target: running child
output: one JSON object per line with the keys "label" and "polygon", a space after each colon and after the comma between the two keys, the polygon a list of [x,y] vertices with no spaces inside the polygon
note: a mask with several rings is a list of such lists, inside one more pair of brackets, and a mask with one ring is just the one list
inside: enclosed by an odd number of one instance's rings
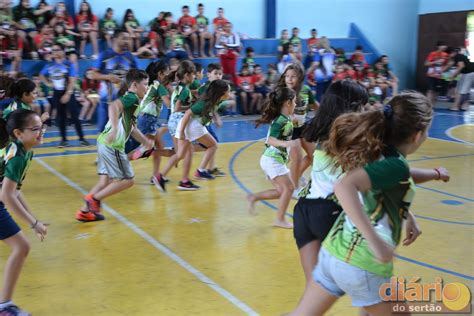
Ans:
{"label": "running child", "polygon": [[137,111],[141,100],[144,96],[148,87],[148,76],[145,71],[136,69],[130,69],[126,75],[126,82],[128,90],[124,95],[109,105],[109,120],[103,132],[98,136],[97,143],[98,157],[97,170],[99,177],[99,181],[84,198],[85,204],[76,214],[76,220],[84,222],[104,220],[104,216],[100,212],[101,201],[106,198],[129,188],[134,184],[134,173],[125,151],[125,145],[130,135],[137,140],[150,150],[153,146],[153,141],[144,136],[135,126]]}
{"label": "running child", "polygon": [[[345,114],[337,118],[334,122],[325,148],[330,158],[334,160],[334,168],[338,168],[347,173],[334,188],[335,194],[344,212],[339,216],[324,242],[319,254],[318,263],[313,273],[314,282],[309,283],[298,306],[292,315],[322,315],[331,307],[338,298],[347,293],[351,296],[353,306],[361,307],[370,315],[391,315],[391,304],[382,301],[379,294],[379,289],[382,284],[388,282],[393,273],[393,262],[394,248],[400,243],[403,221],[407,218],[409,208],[414,196],[414,181],[410,174],[410,169],[405,157],[415,152],[427,137],[433,114],[432,106],[427,98],[416,92],[405,92],[393,98],[381,110]],[[413,242],[412,236],[405,236],[404,244]]]}
{"label": "running child", "polygon": [[249,212],[254,213],[255,202],[262,200],[279,199],[277,217],[273,225],[277,227],[291,229],[294,225],[286,220],[285,215],[287,209],[294,189],[294,185],[286,165],[288,161],[289,150],[299,150],[300,146],[300,139],[292,140],[293,126],[291,117],[294,111],[296,104],[296,92],[290,88],[284,87],[279,87],[271,92],[263,111],[262,117],[255,122],[257,127],[262,124],[271,123],[265,144],[266,148],[260,160],[260,165],[268,179],[270,180],[275,188],[246,196],[249,203]]}
{"label": "running child", "polygon": [[[206,147],[206,151],[199,167],[196,172],[196,177],[203,179],[214,179],[205,168],[214,155],[217,149],[217,143],[213,136],[211,136],[205,127],[211,123],[220,103],[229,97],[230,87],[226,81],[220,80],[216,80],[211,82],[204,96],[190,107],[184,114],[177,127],[175,135],[178,144],[176,154],[169,159],[167,167],[163,170],[162,174],[166,175],[171,169],[175,165],[181,160],[191,153],[192,156],[192,142],[197,141]],[[160,180],[160,185],[165,192],[165,182]],[[159,176],[161,180],[163,179],[163,176]],[[181,187],[183,181],[180,184]]]}
{"label": "running child", "polygon": [[28,171],[33,155],[32,148],[42,143],[45,128],[40,118],[33,110],[20,109],[10,113],[7,121],[0,119],[0,139],[1,155],[0,159],[1,167],[0,179],[1,183],[2,197],[0,204],[0,239],[12,249],[11,253],[5,265],[2,289],[0,293],[0,315],[30,315],[22,310],[12,302],[12,296],[23,266],[30,249],[30,244],[26,236],[9,213],[9,211],[14,213],[16,217],[27,223],[40,240],[43,241],[47,233],[47,225],[36,218],[26,202],[21,191],[22,184]]}

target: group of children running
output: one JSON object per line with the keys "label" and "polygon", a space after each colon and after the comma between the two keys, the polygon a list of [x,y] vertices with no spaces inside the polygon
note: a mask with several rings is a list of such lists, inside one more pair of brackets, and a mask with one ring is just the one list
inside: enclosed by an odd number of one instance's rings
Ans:
{"label": "group of children running", "polygon": [[[279,199],[275,226],[293,229],[306,281],[305,291],[292,315],[323,315],[339,297],[347,293],[351,296],[353,305],[362,308],[364,313],[371,315],[391,315],[390,304],[382,302],[378,291],[381,284],[388,282],[393,273],[394,249],[400,242],[409,246],[421,233],[414,215],[409,209],[414,196],[414,184],[434,180],[449,181],[449,174],[445,168],[427,169],[410,168],[406,156],[415,152],[427,137],[433,114],[431,102],[420,93],[409,91],[400,93],[381,107],[368,106],[367,90],[356,82],[345,80],[333,83],[326,92],[313,118],[306,115],[317,106],[313,96],[303,83],[304,71],[294,63],[286,68],[278,85],[270,94],[257,125],[271,123],[260,163],[266,177],[272,182],[274,189],[248,195],[251,212],[259,200]],[[109,105],[109,122],[97,140],[99,181],[84,198],[84,205],[76,214],[76,219],[85,222],[103,220],[101,201],[132,186],[135,177],[129,160],[152,155],[153,171],[151,182],[161,191],[166,192],[167,173],[182,160],[183,173],[178,188],[191,191],[198,188],[190,179],[192,157],[195,150],[206,150],[194,177],[201,179],[214,179],[217,139],[209,126],[213,121],[219,123],[218,110],[226,105],[230,95],[229,83],[223,80],[219,65],[211,64],[208,69],[208,83],[193,91],[190,87],[195,80],[196,70],[192,62],[182,61],[177,69],[171,72],[166,62],[153,62],[146,71],[135,69],[128,70],[120,97]],[[0,204],[0,238],[13,250],[6,264],[2,290],[0,294],[0,314],[17,315],[22,311],[11,301],[14,288],[29,250],[29,242],[6,210],[12,211],[29,225],[42,241],[47,234],[47,225],[36,218],[19,192],[32,158],[32,148],[41,143],[45,131],[43,120],[29,106],[34,98],[34,91],[18,92],[17,103],[0,121],[0,130],[2,197]],[[286,212],[296,188],[299,199],[294,210],[293,223],[288,222]],[[158,122],[163,104],[170,107],[171,114],[166,128]],[[174,139],[174,150],[165,149],[161,138],[167,128]],[[310,181],[299,189],[303,172],[312,165]],[[160,169],[161,155],[170,157],[165,167]],[[169,97],[169,85],[177,85]],[[407,236],[401,238],[404,224]]]}

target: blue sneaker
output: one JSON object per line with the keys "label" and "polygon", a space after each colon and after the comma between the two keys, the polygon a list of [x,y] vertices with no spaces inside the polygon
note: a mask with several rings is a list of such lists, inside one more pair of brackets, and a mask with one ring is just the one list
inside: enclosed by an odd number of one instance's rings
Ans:
{"label": "blue sneaker", "polygon": [[201,180],[213,180],[216,178],[207,171],[203,171],[197,170],[196,171],[194,175],[195,178]]}

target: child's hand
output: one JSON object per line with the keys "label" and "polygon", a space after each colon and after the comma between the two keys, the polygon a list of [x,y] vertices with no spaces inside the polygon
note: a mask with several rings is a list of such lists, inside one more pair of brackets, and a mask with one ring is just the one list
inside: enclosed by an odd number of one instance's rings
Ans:
{"label": "child's hand", "polygon": [[46,236],[47,232],[47,226],[50,224],[43,223],[39,221],[35,224],[34,228],[32,228],[37,236],[40,240],[41,241],[43,241]]}
{"label": "child's hand", "polygon": [[369,240],[369,247],[371,248],[376,259],[382,263],[387,263],[391,261],[392,261],[394,253],[394,248],[387,243],[379,237],[377,237],[377,239],[371,242]]}
{"label": "child's hand", "polygon": [[44,112],[41,116],[41,121],[44,123],[46,121],[50,118],[50,116],[48,112]]}
{"label": "child's hand", "polygon": [[434,170],[438,173],[439,177],[437,180],[440,180],[444,182],[448,182],[450,180],[450,176],[449,173],[447,169],[443,167],[434,168],[436,169]]}
{"label": "child's hand", "polygon": [[403,246],[407,246],[413,243],[422,233],[422,232],[416,221],[416,220],[412,213],[409,212],[408,215],[406,223],[406,228],[405,226],[406,234],[405,238],[403,241]]}
{"label": "child's hand", "polygon": [[107,143],[110,144],[115,140],[117,132],[115,129],[111,129],[109,134],[106,138]]}

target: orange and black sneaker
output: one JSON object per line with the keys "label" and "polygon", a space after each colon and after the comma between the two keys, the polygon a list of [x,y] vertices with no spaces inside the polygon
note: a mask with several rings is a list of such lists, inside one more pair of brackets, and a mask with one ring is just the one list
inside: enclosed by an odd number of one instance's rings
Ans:
{"label": "orange and black sneaker", "polygon": [[101,214],[97,212],[87,211],[78,210],[78,211],[75,216],[75,217],[78,221],[85,222],[100,221],[105,219],[105,217]]}
{"label": "orange and black sneaker", "polygon": [[98,213],[99,212],[100,212],[101,203],[100,200],[96,200],[93,196],[92,194],[87,194],[86,196],[85,194],[84,200],[86,204],[89,211]]}

